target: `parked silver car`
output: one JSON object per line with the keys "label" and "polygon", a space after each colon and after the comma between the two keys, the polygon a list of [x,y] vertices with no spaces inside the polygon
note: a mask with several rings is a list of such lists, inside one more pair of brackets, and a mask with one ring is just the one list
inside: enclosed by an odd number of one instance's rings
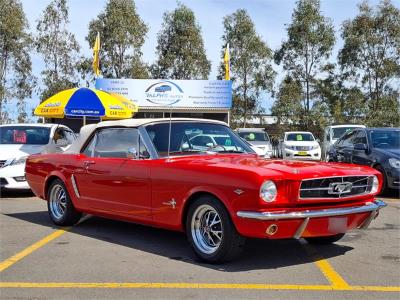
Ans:
{"label": "parked silver car", "polygon": [[272,155],[272,146],[267,132],[262,128],[240,128],[236,130],[236,131],[240,137],[247,141],[247,142],[251,144],[253,149],[258,155],[266,157],[271,157]]}

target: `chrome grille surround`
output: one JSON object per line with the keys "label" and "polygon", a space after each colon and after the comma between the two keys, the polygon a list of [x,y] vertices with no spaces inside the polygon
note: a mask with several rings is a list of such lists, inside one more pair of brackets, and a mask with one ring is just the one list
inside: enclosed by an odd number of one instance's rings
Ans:
{"label": "chrome grille surround", "polygon": [[[371,193],[374,176],[357,175],[355,176],[339,176],[304,179],[301,183],[299,193],[299,200],[311,200],[318,199],[322,200],[343,199],[367,194]],[[334,189],[338,185],[340,188]]]}

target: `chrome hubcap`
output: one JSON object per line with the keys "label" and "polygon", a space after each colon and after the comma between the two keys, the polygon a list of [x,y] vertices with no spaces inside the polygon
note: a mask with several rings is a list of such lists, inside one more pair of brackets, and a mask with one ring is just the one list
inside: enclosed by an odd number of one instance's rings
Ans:
{"label": "chrome hubcap", "polygon": [[207,254],[211,254],[215,252],[219,247],[221,243],[223,235],[223,229],[221,219],[218,213],[212,206],[208,205],[202,205],[198,207],[193,215],[191,223],[191,232],[193,240],[197,248],[203,252]]}
{"label": "chrome hubcap", "polygon": [[64,216],[66,209],[67,201],[66,197],[66,193],[63,187],[62,186],[57,184],[58,185],[54,185],[51,191],[49,200],[50,202],[49,204],[50,210],[54,218],[59,219],[60,219]]}

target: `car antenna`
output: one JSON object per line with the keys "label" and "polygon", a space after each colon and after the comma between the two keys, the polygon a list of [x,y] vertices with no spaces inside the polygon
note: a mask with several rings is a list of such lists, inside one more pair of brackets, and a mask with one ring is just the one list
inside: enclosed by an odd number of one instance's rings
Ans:
{"label": "car antenna", "polygon": [[172,103],[170,106],[169,125],[168,142],[168,147],[167,156],[169,159],[170,154],[170,150],[171,138],[171,134],[172,118]]}

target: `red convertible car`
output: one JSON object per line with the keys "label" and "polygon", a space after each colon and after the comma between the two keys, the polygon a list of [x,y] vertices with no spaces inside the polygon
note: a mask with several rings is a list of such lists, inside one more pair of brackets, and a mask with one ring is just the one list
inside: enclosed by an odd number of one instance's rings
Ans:
{"label": "red convertible car", "polygon": [[[223,122],[198,119],[131,119],[120,121],[110,121],[84,126],[77,141],[65,153],[31,155],[26,162],[26,178],[37,197],[47,200],[50,218],[56,225],[70,225],[76,223],[84,213],[145,224],[185,232],[196,254],[203,260],[214,263],[232,260],[239,255],[247,238],[266,238],[271,239],[304,238],[310,243],[328,244],[338,241],[348,230],[367,227],[385,203],[374,198],[380,192],[382,175],[372,168],[347,164],[305,162],[286,160],[272,160],[261,158]],[[212,136],[218,144],[210,143],[207,136]]]}

